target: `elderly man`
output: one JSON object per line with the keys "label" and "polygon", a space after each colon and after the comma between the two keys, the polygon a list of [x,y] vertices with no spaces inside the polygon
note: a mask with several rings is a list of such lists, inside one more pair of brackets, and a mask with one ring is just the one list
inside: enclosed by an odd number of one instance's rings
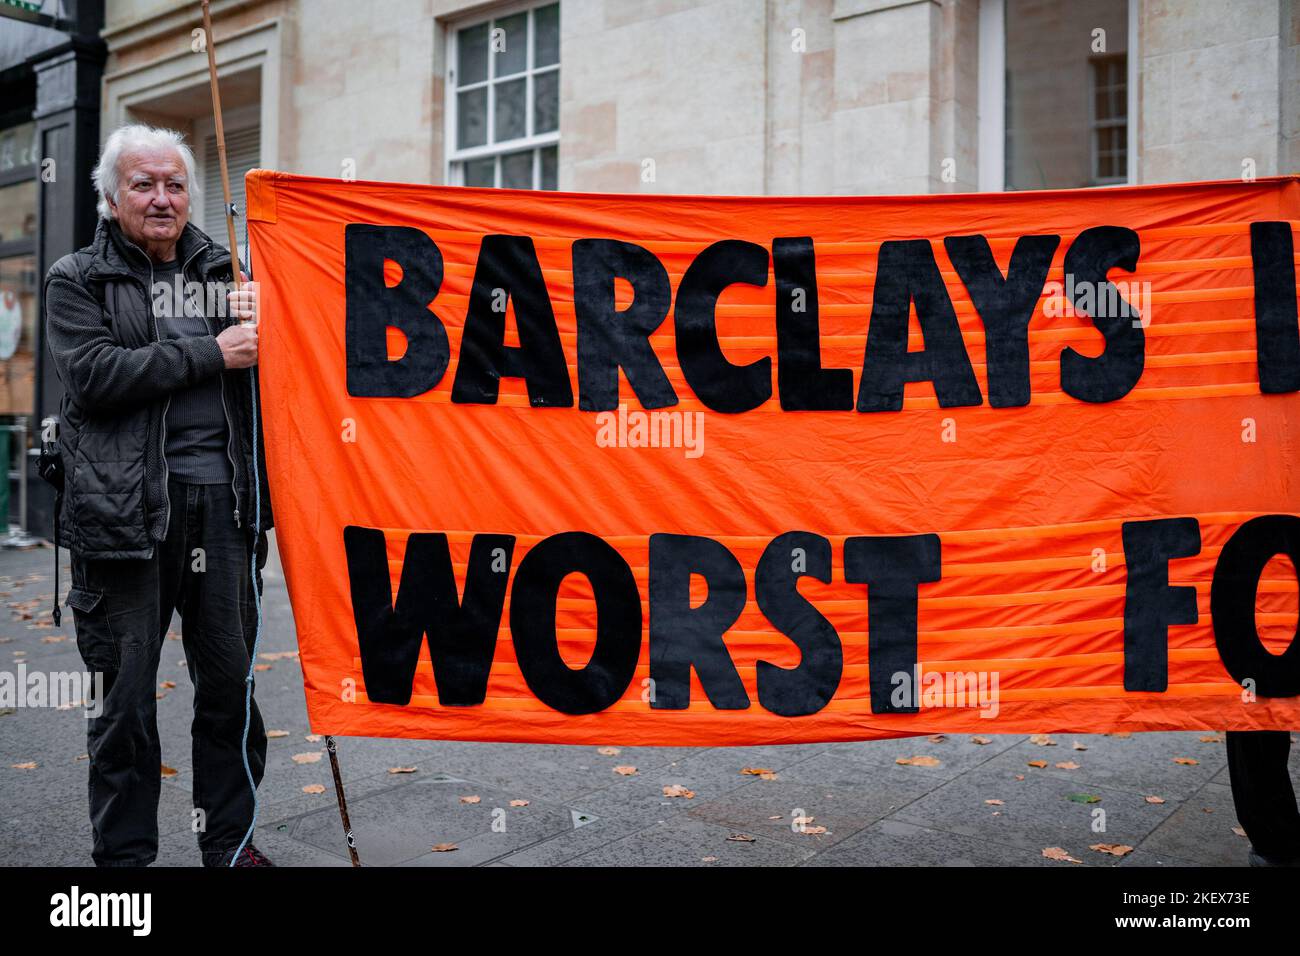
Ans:
{"label": "elderly man", "polygon": [[[255,318],[255,290],[226,294],[233,270],[232,255],[189,222],[195,173],[192,154],[175,131],[128,125],[109,136],[95,174],[101,216],[92,244],[55,262],[44,280],[47,341],[64,390],[58,443],[65,479],[59,539],[72,553],[72,585],[66,603],[73,608],[78,648],[88,669],[104,673],[103,709],[88,727],[89,793],[94,862],[102,866],[149,865],[157,854],[161,753],[156,721],[157,671],[161,650],[174,610],[181,612],[184,655],[194,690],[192,733],[194,824],[204,865],[272,865],[251,843],[233,859],[252,821],[254,800],[240,747],[245,723],[245,691],[256,618],[251,578],[255,555],[259,593],[271,518],[265,471],[254,473],[252,369],[259,354]],[[265,729],[255,702],[251,707],[246,759],[255,783],[262,777],[266,746]],[[261,498],[259,528],[254,523],[257,488]]]}

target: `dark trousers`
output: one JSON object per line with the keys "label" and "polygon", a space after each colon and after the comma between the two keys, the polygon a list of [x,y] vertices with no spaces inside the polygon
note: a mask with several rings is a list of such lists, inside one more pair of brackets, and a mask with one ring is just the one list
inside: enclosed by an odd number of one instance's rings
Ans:
{"label": "dark trousers", "polygon": [[1256,853],[1271,859],[1285,860],[1300,858],[1300,814],[1288,770],[1290,731],[1230,732],[1225,736],[1232,793],[1238,819]]}
{"label": "dark trousers", "polygon": [[[104,673],[102,713],[88,721],[89,800],[94,840],[92,858],[101,867],[151,864],[157,855],[161,754],[156,718],[157,670],[163,641],[175,609],[181,614],[184,655],[194,691],[192,746],[194,825],[205,864],[213,864],[241,841],[252,819],[253,800],[239,747],[245,719],[245,689],[257,620],[249,574],[256,550],[259,594],[267,547],[264,533],[255,544],[247,530],[235,527],[233,493],[229,484],[186,484],[172,479],[168,488],[171,506],[167,535],[151,559],[111,560],[71,558],[73,582],[67,603],[73,608],[79,650],[89,670]],[[252,704],[247,754],[254,781],[260,783],[265,765],[266,735],[256,702]]]}

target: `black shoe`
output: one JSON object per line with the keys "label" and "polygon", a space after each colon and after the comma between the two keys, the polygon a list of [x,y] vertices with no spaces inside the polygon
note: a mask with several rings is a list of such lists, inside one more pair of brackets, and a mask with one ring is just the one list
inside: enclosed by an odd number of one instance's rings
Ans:
{"label": "black shoe", "polygon": [[1270,857],[1260,854],[1252,847],[1248,853],[1249,865],[1253,867],[1300,867],[1300,856],[1293,856],[1288,858]]}
{"label": "black shoe", "polygon": [[[275,865],[259,850],[253,844],[249,843],[243,849],[238,859],[234,863],[234,867],[271,867]],[[230,867],[235,850],[231,849],[219,858],[218,862],[206,865],[225,867]]]}

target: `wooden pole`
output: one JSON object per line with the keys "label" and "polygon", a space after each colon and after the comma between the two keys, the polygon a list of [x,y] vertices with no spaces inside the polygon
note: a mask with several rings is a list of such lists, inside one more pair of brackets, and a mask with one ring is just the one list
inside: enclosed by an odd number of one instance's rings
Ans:
{"label": "wooden pole", "polygon": [[224,135],[223,118],[219,91],[212,25],[208,0],[201,0],[201,5],[215,126],[215,132],[223,191],[229,248],[232,259],[232,278],[234,292],[240,291],[240,273],[238,259],[238,249]]}

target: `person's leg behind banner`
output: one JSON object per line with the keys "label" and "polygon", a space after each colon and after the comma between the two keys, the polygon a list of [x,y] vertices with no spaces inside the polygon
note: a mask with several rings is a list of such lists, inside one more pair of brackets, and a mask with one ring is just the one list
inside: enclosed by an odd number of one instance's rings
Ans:
{"label": "person's leg behind banner", "polygon": [[1251,844],[1251,864],[1256,865],[1300,866],[1300,813],[1288,769],[1288,761],[1291,744],[1289,731],[1229,731],[1225,736],[1232,793],[1238,819]]}

